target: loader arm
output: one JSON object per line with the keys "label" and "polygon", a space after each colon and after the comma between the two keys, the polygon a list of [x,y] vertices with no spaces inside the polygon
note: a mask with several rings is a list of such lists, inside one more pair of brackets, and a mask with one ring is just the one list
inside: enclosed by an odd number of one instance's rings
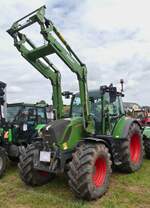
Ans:
{"label": "loader arm", "polygon": [[[7,32],[14,38],[15,45],[20,51],[21,49],[22,54],[32,65],[37,64],[41,67],[41,63],[38,59],[42,58],[47,60],[47,56],[55,53],[69,68],[70,70],[76,74],[78,80],[79,86],[80,96],[82,108],[83,118],[83,123],[85,128],[89,133],[93,133],[94,132],[93,121],[90,115],[89,108],[88,90],[87,83],[87,69],[85,65],[86,64],[83,64],[57,29],[52,22],[45,17],[45,6],[43,6],[38,9],[22,18],[15,22],[12,26]],[[25,28],[33,24],[38,23],[40,27],[40,32],[46,42],[44,45],[37,48],[32,47],[33,49],[29,51],[30,50],[25,50],[25,49],[23,45],[27,41],[30,45],[29,41],[26,36],[23,35],[20,31]],[[26,20],[24,24],[20,24],[25,18]]]}
{"label": "loader arm", "polygon": [[[53,94],[52,96],[53,106],[54,106],[53,108],[55,112],[55,118],[57,119],[62,118],[64,114],[63,109],[62,91],[61,88],[61,75],[60,73],[54,64],[46,57],[42,56],[40,60],[38,59],[33,59],[29,56],[27,56],[25,55],[31,51],[25,45],[26,42],[32,49],[32,50],[36,50],[36,46],[33,44],[31,40],[27,38],[25,34],[17,33],[14,35],[11,36],[14,38],[14,44],[23,57],[40,72],[43,76],[51,81]],[[37,52],[38,54],[38,51]]]}

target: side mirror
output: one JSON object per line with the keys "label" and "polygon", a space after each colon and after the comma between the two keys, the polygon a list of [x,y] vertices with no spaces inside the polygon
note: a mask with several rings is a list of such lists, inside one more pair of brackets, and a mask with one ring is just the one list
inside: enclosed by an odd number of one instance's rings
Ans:
{"label": "side mirror", "polygon": [[89,102],[90,100],[93,104],[94,101],[94,98],[93,97],[89,97]]}
{"label": "side mirror", "polygon": [[63,93],[62,91],[62,97],[63,95],[66,99],[70,99],[70,96],[74,94],[73,93],[68,91],[64,91]]}
{"label": "side mirror", "polygon": [[100,87],[100,91],[102,94],[106,94],[104,93],[107,92],[109,93],[110,100],[110,103],[112,103],[116,101],[117,95],[117,89],[115,86],[114,88],[112,84],[109,85],[111,86],[107,86],[105,85]]}
{"label": "side mirror", "polygon": [[117,95],[117,91],[116,87],[110,87],[109,92],[110,99],[110,103],[112,103],[116,101]]}

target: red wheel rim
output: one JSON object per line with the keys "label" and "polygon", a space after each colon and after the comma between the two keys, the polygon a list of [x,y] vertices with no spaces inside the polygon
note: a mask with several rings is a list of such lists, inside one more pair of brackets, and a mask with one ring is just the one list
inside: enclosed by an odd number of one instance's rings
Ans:
{"label": "red wheel rim", "polygon": [[100,158],[99,156],[98,160],[97,158],[94,165],[94,169],[92,177],[93,183],[96,187],[98,187],[102,186],[105,180],[107,171],[107,166],[105,158]]}
{"label": "red wheel rim", "polygon": [[137,134],[133,134],[130,141],[130,157],[132,162],[136,164],[139,162],[141,153],[141,147],[140,136]]}

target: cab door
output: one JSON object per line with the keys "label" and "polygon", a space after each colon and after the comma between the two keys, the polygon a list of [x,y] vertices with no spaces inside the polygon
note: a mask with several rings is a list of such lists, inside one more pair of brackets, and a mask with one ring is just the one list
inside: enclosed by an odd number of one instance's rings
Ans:
{"label": "cab door", "polygon": [[122,100],[120,96],[117,96],[115,101],[109,104],[109,117],[110,127],[110,131],[112,131],[115,125],[121,116],[124,115],[123,104],[122,105]]}
{"label": "cab door", "polygon": [[47,122],[46,109],[42,107],[37,107],[37,124],[46,124]]}

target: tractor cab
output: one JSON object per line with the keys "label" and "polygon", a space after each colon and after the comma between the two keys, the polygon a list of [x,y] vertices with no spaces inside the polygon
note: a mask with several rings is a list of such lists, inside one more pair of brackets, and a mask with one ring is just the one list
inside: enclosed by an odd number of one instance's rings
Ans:
{"label": "tractor cab", "polygon": [[39,127],[37,126],[45,126],[47,122],[46,105],[31,104],[21,103],[15,103],[11,104],[8,104],[7,107],[7,122],[10,127],[11,125],[12,133],[13,143],[27,143],[30,138],[38,131],[35,130]]}
{"label": "tractor cab", "polygon": [[[122,99],[123,94],[119,92],[117,92],[115,87],[111,86],[107,87],[108,86],[101,86],[100,90],[97,90],[89,91],[89,98],[90,114],[92,117],[94,121],[95,129],[95,133],[98,134],[104,134],[110,132],[118,119],[125,114],[123,106]],[[70,117],[74,118],[75,117],[81,117],[82,115],[82,109],[80,97],[79,93],[75,93],[72,99],[70,111]]]}
{"label": "tractor cab", "polygon": [[45,124],[47,123],[46,110],[46,106],[40,106],[32,104],[18,103],[14,103],[12,104],[8,104],[7,107],[7,121],[10,123],[20,124],[21,123],[26,123],[30,125],[34,125],[42,123]]}

